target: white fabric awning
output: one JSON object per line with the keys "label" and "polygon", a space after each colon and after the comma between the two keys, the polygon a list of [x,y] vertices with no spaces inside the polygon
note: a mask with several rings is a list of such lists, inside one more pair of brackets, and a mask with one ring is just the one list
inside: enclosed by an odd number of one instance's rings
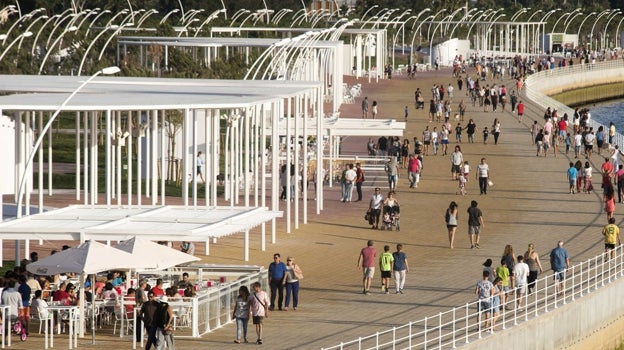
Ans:
{"label": "white fabric awning", "polygon": [[[349,118],[342,118],[329,118],[323,121],[323,127],[325,133],[329,133],[333,136],[402,136],[406,126],[406,122],[399,122],[393,119],[371,119]],[[316,130],[317,126],[316,118],[309,118],[306,123],[306,127],[310,133]],[[284,117],[279,120],[279,131],[280,135],[286,135],[287,127],[287,121]],[[295,124],[291,119],[290,124],[291,132],[294,136]],[[300,134],[303,134],[303,123],[299,122],[297,127],[300,129]]]}
{"label": "white fabric awning", "polygon": [[[0,223],[0,240],[73,240],[83,242],[87,240],[112,240],[123,241],[135,237],[155,241],[185,241],[206,242],[211,238],[217,238],[248,231],[262,224],[282,216],[282,211],[271,211],[266,208],[244,207],[145,206],[137,207],[96,205],[74,205],[64,208],[50,211]],[[247,256],[249,247],[245,244],[245,256]]]}

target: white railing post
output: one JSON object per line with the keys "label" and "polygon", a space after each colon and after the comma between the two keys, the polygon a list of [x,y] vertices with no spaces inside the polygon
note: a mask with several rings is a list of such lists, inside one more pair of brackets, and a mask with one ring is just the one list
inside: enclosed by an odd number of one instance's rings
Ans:
{"label": "white railing post", "polygon": [[[453,321],[452,328],[452,348],[455,349],[456,347],[456,320],[456,309],[458,308],[453,308],[452,312],[453,318],[452,316]],[[410,350],[411,348],[411,343],[410,345]]]}
{"label": "white railing post", "polygon": [[428,339],[428,334],[427,325],[428,317],[425,317],[424,322],[424,348],[425,350],[427,349]]}
{"label": "white railing post", "polygon": [[[547,314],[548,310],[548,292],[549,284],[547,280],[545,283],[545,289],[544,287],[545,295],[544,299],[545,301],[545,311]],[[556,275],[553,271],[553,277],[555,288],[556,289],[557,280],[556,279]]]}
{"label": "white railing post", "polygon": [[[591,281],[590,272],[588,268],[587,271],[587,294],[590,294],[591,292]],[[590,257],[589,259],[588,257],[587,264],[589,268],[591,260]]]}
{"label": "white railing post", "polygon": [[413,322],[411,321],[409,322],[408,337],[408,349],[411,349],[412,347],[412,342],[413,332],[412,334],[413,326]]}
{"label": "white railing post", "polygon": [[439,330],[438,335],[438,349],[441,349],[442,347],[442,312],[440,312],[438,318],[438,326]]}

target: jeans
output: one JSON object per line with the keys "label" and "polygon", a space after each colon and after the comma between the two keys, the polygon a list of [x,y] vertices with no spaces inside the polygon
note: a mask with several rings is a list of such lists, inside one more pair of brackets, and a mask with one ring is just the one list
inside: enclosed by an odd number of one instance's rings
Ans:
{"label": "jeans", "polygon": [[347,200],[347,192],[348,186],[349,184],[345,181],[346,182],[342,182],[341,187],[341,201],[343,201],[343,202]]}
{"label": "jeans", "polygon": [[292,304],[295,309],[298,305],[298,297],[299,285],[299,281],[294,282],[286,283],[286,292],[285,307],[289,307],[291,294],[292,293],[293,304]]}
{"label": "jeans", "polygon": [[347,196],[346,201],[351,202],[352,200],[353,184],[354,183],[347,183],[347,187],[346,192]]}
{"label": "jeans", "polygon": [[479,177],[479,181],[480,193],[483,194],[487,194],[488,178],[486,177]]}
{"label": "jeans", "polygon": [[165,345],[165,341],[164,336],[162,329],[156,326],[147,326],[148,336],[147,341],[145,346],[145,350],[150,350],[153,344],[156,350],[164,349]]}
{"label": "jeans", "polygon": [[236,339],[240,340],[241,339],[247,339],[248,322],[249,320],[248,318],[244,318],[236,317],[237,330],[237,334]]}
{"label": "jeans", "polygon": [[271,297],[271,303],[270,308],[272,309],[276,306],[275,301],[277,295],[278,297],[278,303],[277,305],[280,310],[282,309],[283,300],[284,292],[284,287],[282,283],[282,279],[271,279],[270,283]]}
{"label": "jeans", "polygon": [[408,177],[410,185],[410,188],[412,188],[418,184],[419,180],[419,173],[417,172],[408,172]]}
{"label": "jeans", "polygon": [[403,289],[404,287],[406,276],[406,270],[395,270],[394,273],[395,287],[397,292]]}
{"label": "jeans", "polygon": [[362,199],[362,182],[356,182],[356,188],[358,197],[358,201],[361,201]]}

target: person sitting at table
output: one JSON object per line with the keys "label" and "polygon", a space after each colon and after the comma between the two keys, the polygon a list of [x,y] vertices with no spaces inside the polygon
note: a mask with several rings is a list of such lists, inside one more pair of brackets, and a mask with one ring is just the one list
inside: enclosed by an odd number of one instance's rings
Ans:
{"label": "person sitting at table", "polygon": [[66,301],[65,305],[77,305],[78,303],[78,297],[76,293],[76,288],[74,284],[70,282],[71,283],[68,283],[66,287],[66,291],[68,295],[67,301]]}
{"label": "person sitting at table", "polygon": [[156,282],[156,286],[154,286],[151,290],[156,298],[159,298],[165,295],[165,292],[163,288],[163,280],[162,278],[158,278]]}
{"label": "person sitting at table", "polygon": [[31,313],[36,316],[43,320],[47,319],[51,316],[48,311],[48,303],[42,299],[42,290],[38,290],[34,292],[34,297],[31,303]]}
{"label": "person sitting at table", "polygon": [[186,287],[184,291],[184,297],[187,298],[192,298],[196,296],[196,293],[194,289],[193,285],[190,285]]}
{"label": "person sitting at table", "polygon": [[175,288],[171,287],[165,289],[165,296],[160,300],[163,301],[167,302],[175,301],[181,301],[182,297],[181,296]]}
{"label": "person sitting at table", "polygon": [[136,290],[131,287],[127,289],[127,293],[124,297],[124,305],[126,313],[126,317],[131,320],[134,316],[134,310],[136,302]]}
{"label": "person sitting at table", "polygon": [[186,289],[191,283],[189,279],[189,274],[186,272],[185,271],[182,275],[182,279],[177,283],[178,288],[182,289]]}
{"label": "person sitting at table", "polygon": [[105,311],[113,313],[112,312],[114,311],[114,307],[118,298],[118,294],[116,290],[111,282],[107,282],[105,285],[104,290],[102,293],[102,298],[105,302],[106,308],[105,306]]}
{"label": "person sitting at table", "polygon": [[[111,276],[110,281],[113,285],[115,287],[125,284],[125,275],[123,275],[118,271],[113,271]],[[111,275],[110,273],[109,276]]]}
{"label": "person sitting at table", "polygon": [[53,302],[62,303],[60,304],[65,304],[65,303],[69,297],[69,295],[67,292],[67,282],[62,282],[57,290],[53,292],[52,299]]}

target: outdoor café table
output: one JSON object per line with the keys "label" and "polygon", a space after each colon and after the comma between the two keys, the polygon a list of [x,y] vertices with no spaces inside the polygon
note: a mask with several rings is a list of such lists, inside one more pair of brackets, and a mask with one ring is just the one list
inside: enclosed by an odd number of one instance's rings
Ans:
{"label": "outdoor caf\u00e9 table", "polygon": [[[69,349],[73,349],[73,346],[77,347],[77,333],[79,333],[75,331],[75,322],[77,318],[78,314],[78,306],[54,305],[48,306],[48,310],[51,314],[51,323],[54,324],[54,318],[58,316],[60,320],[60,315],[62,311],[68,311],[68,325],[69,345]],[[54,347],[54,343],[53,340],[54,336],[54,332],[53,330],[49,332],[50,334],[50,347]],[[58,328],[58,332],[60,335],[60,321],[57,326]]]}
{"label": "outdoor caf\u00e9 table", "polygon": [[[11,333],[10,329],[11,327],[7,330],[6,324],[7,320],[7,316],[10,312],[11,306],[9,305],[0,305],[0,309],[2,313],[2,324],[4,328],[1,332],[7,333],[7,345],[11,347]],[[5,349],[5,337],[2,337],[1,347]]]}

